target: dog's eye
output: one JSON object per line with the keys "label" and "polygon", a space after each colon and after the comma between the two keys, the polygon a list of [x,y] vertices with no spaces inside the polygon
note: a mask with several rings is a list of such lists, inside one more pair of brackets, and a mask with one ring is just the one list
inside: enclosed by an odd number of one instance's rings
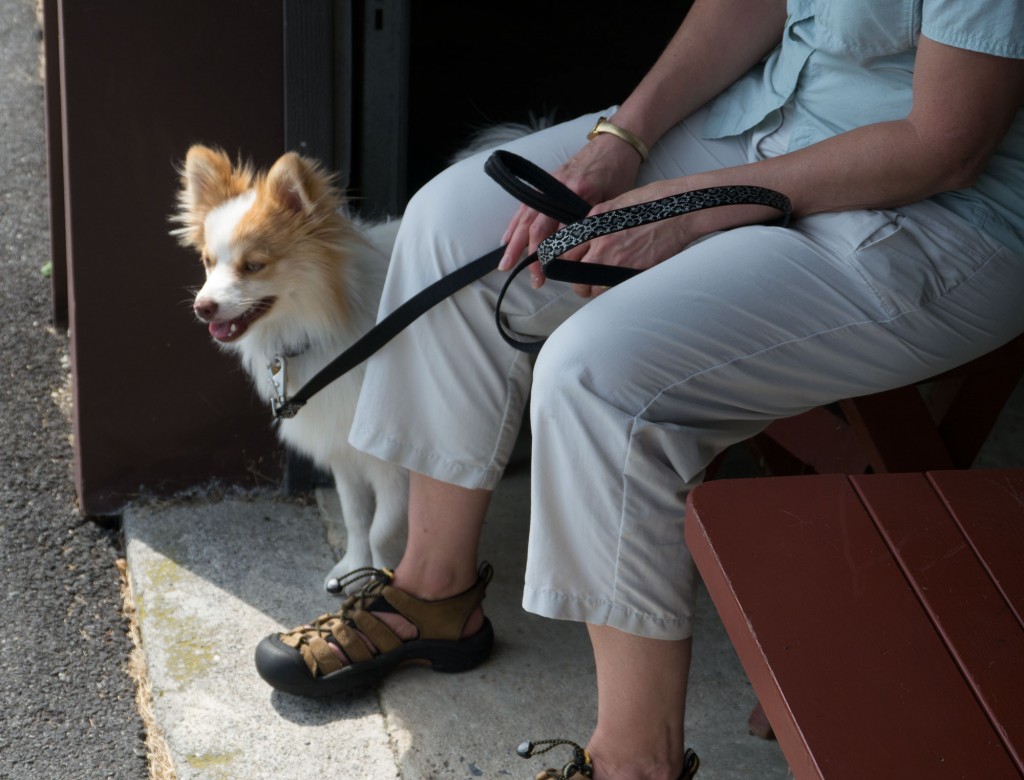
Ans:
{"label": "dog's eye", "polygon": [[249,274],[256,273],[262,270],[265,266],[265,264],[257,262],[251,262],[251,261],[244,264],[243,269],[245,273]]}

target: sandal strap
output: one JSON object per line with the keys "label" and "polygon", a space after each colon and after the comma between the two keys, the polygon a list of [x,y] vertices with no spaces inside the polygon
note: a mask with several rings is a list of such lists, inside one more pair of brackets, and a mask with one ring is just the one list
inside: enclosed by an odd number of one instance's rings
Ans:
{"label": "sandal strap", "polygon": [[[339,620],[331,629],[331,637],[347,658],[349,663],[360,663],[371,659],[375,654],[362,639],[350,623]],[[338,658],[338,669],[344,665]],[[331,643],[329,638],[326,642]]]}
{"label": "sandal strap", "polygon": [[419,639],[459,640],[470,616],[483,600],[487,586],[493,577],[493,568],[485,562],[479,566],[477,581],[472,588],[449,598],[433,601],[419,599],[391,585],[394,574],[388,570],[362,569],[345,579],[350,583],[356,578],[369,580],[360,592],[346,599],[340,612],[322,615],[311,623],[279,634],[282,643],[299,651],[312,677],[326,676],[348,664],[362,663],[380,654],[390,652],[405,642],[372,612],[388,612],[397,613],[416,627]]}
{"label": "sandal strap", "polygon": [[679,780],[690,780],[695,777],[700,766],[700,760],[694,750],[687,748],[684,754],[684,768]]}
{"label": "sandal strap", "polygon": [[299,650],[311,672],[315,677],[317,668],[324,676],[343,667],[342,661],[331,647],[331,643],[318,636],[308,638],[310,639]]}
{"label": "sandal strap", "polygon": [[[357,610],[351,613],[350,618],[356,629],[363,634],[380,653],[389,652],[402,644],[403,640],[386,624],[370,612],[363,610]],[[365,643],[360,640],[360,644],[365,648]]]}
{"label": "sandal strap", "polygon": [[[573,758],[560,770],[549,768],[536,773],[535,780],[566,780],[590,778],[593,776],[593,765],[587,750],[573,741],[558,739],[526,741],[517,746],[516,753],[523,758],[528,758],[545,753],[552,749],[561,745],[567,745],[573,749]],[[687,747],[684,754],[684,764],[679,780],[693,780],[700,766],[700,762],[696,753]]]}
{"label": "sandal strap", "polygon": [[438,600],[421,600],[388,584],[382,588],[381,596],[393,609],[417,628],[419,638],[435,640],[459,640],[472,613],[483,601],[487,586],[493,577],[493,568],[485,561],[479,567],[477,581],[471,588],[454,596]]}

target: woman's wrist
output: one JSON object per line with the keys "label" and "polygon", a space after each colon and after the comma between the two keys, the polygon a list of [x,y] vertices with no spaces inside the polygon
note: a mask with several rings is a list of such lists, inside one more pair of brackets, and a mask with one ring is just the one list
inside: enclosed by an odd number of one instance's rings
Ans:
{"label": "woman's wrist", "polygon": [[[607,133],[602,133],[593,136],[584,148],[586,152],[585,157],[603,169],[613,169],[619,173],[613,174],[616,180],[623,176],[628,180],[624,186],[628,187],[635,178],[642,161],[641,157],[633,147],[614,135]],[[610,194],[603,193],[605,198],[620,194],[621,191]]]}
{"label": "woman's wrist", "polygon": [[622,125],[612,122],[602,115],[587,136],[589,142],[603,135],[612,136],[632,148],[640,156],[641,162],[646,162],[649,156],[648,146],[641,137]]}

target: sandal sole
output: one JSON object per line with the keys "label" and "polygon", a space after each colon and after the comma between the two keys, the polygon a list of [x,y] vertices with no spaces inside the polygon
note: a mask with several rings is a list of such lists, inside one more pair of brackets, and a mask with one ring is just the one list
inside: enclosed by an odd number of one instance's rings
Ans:
{"label": "sandal sole", "polygon": [[366,661],[348,665],[330,674],[316,678],[312,677],[299,651],[281,642],[277,633],[262,640],[255,650],[256,668],[262,679],[275,689],[292,695],[317,698],[348,692],[376,684],[398,666],[413,662],[426,662],[435,671],[449,673],[468,671],[483,662],[490,654],[494,637],[492,623],[485,617],[483,626],[475,635],[459,640],[411,640],[387,653],[380,654]]}

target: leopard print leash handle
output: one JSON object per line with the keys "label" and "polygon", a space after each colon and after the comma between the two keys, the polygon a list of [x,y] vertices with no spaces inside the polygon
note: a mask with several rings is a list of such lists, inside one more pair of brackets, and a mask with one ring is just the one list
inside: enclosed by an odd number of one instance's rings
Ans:
{"label": "leopard print leash handle", "polygon": [[501,302],[515,277],[533,262],[539,262],[546,278],[569,283],[611,287],[636,275],[640,269],[561,259],[566,252],[598,237],[709,208],[734,205],[764,205],[778,210],[783,216],[771,224],[783,227],[788,225],[792,208],[789,198],[774,190],[752,185],[734,185],[714,187],[685,192],[652,201],[591,216],[584,215],[588,205],[552,176],[528,161],[506,151],[494,152],[485,167],[490,175],[509,192],[528,205],[550,215],[554,213],[552,201],[567,205],[567,216],[560,219],[567,224],[539,245],[537,252],[526,257],[509,274],[496,302],[495,317],[500,336],[510,345],[523,352],[538,353],[545,340],[524,341],[511,334],[501,313]]}
{"label": "leopard print leash handle", "polygon": [[791,213],[791,203],[788,197],[774,190],[750,185],[729,185],[689,191],[652,201],[591,216],[567,225],[542,242],[537,248],[537,258],[547,278],[573,283],[612,286],[639,273],[639,269],[617,267],[610,275],[605,269],[613,268],[599,264],[567,261],[560,259],[567,251],[599,237],[709,208],[736,205],[764,205],[778,210],[783,215],[772,224],[784,227],[788,224]]}

